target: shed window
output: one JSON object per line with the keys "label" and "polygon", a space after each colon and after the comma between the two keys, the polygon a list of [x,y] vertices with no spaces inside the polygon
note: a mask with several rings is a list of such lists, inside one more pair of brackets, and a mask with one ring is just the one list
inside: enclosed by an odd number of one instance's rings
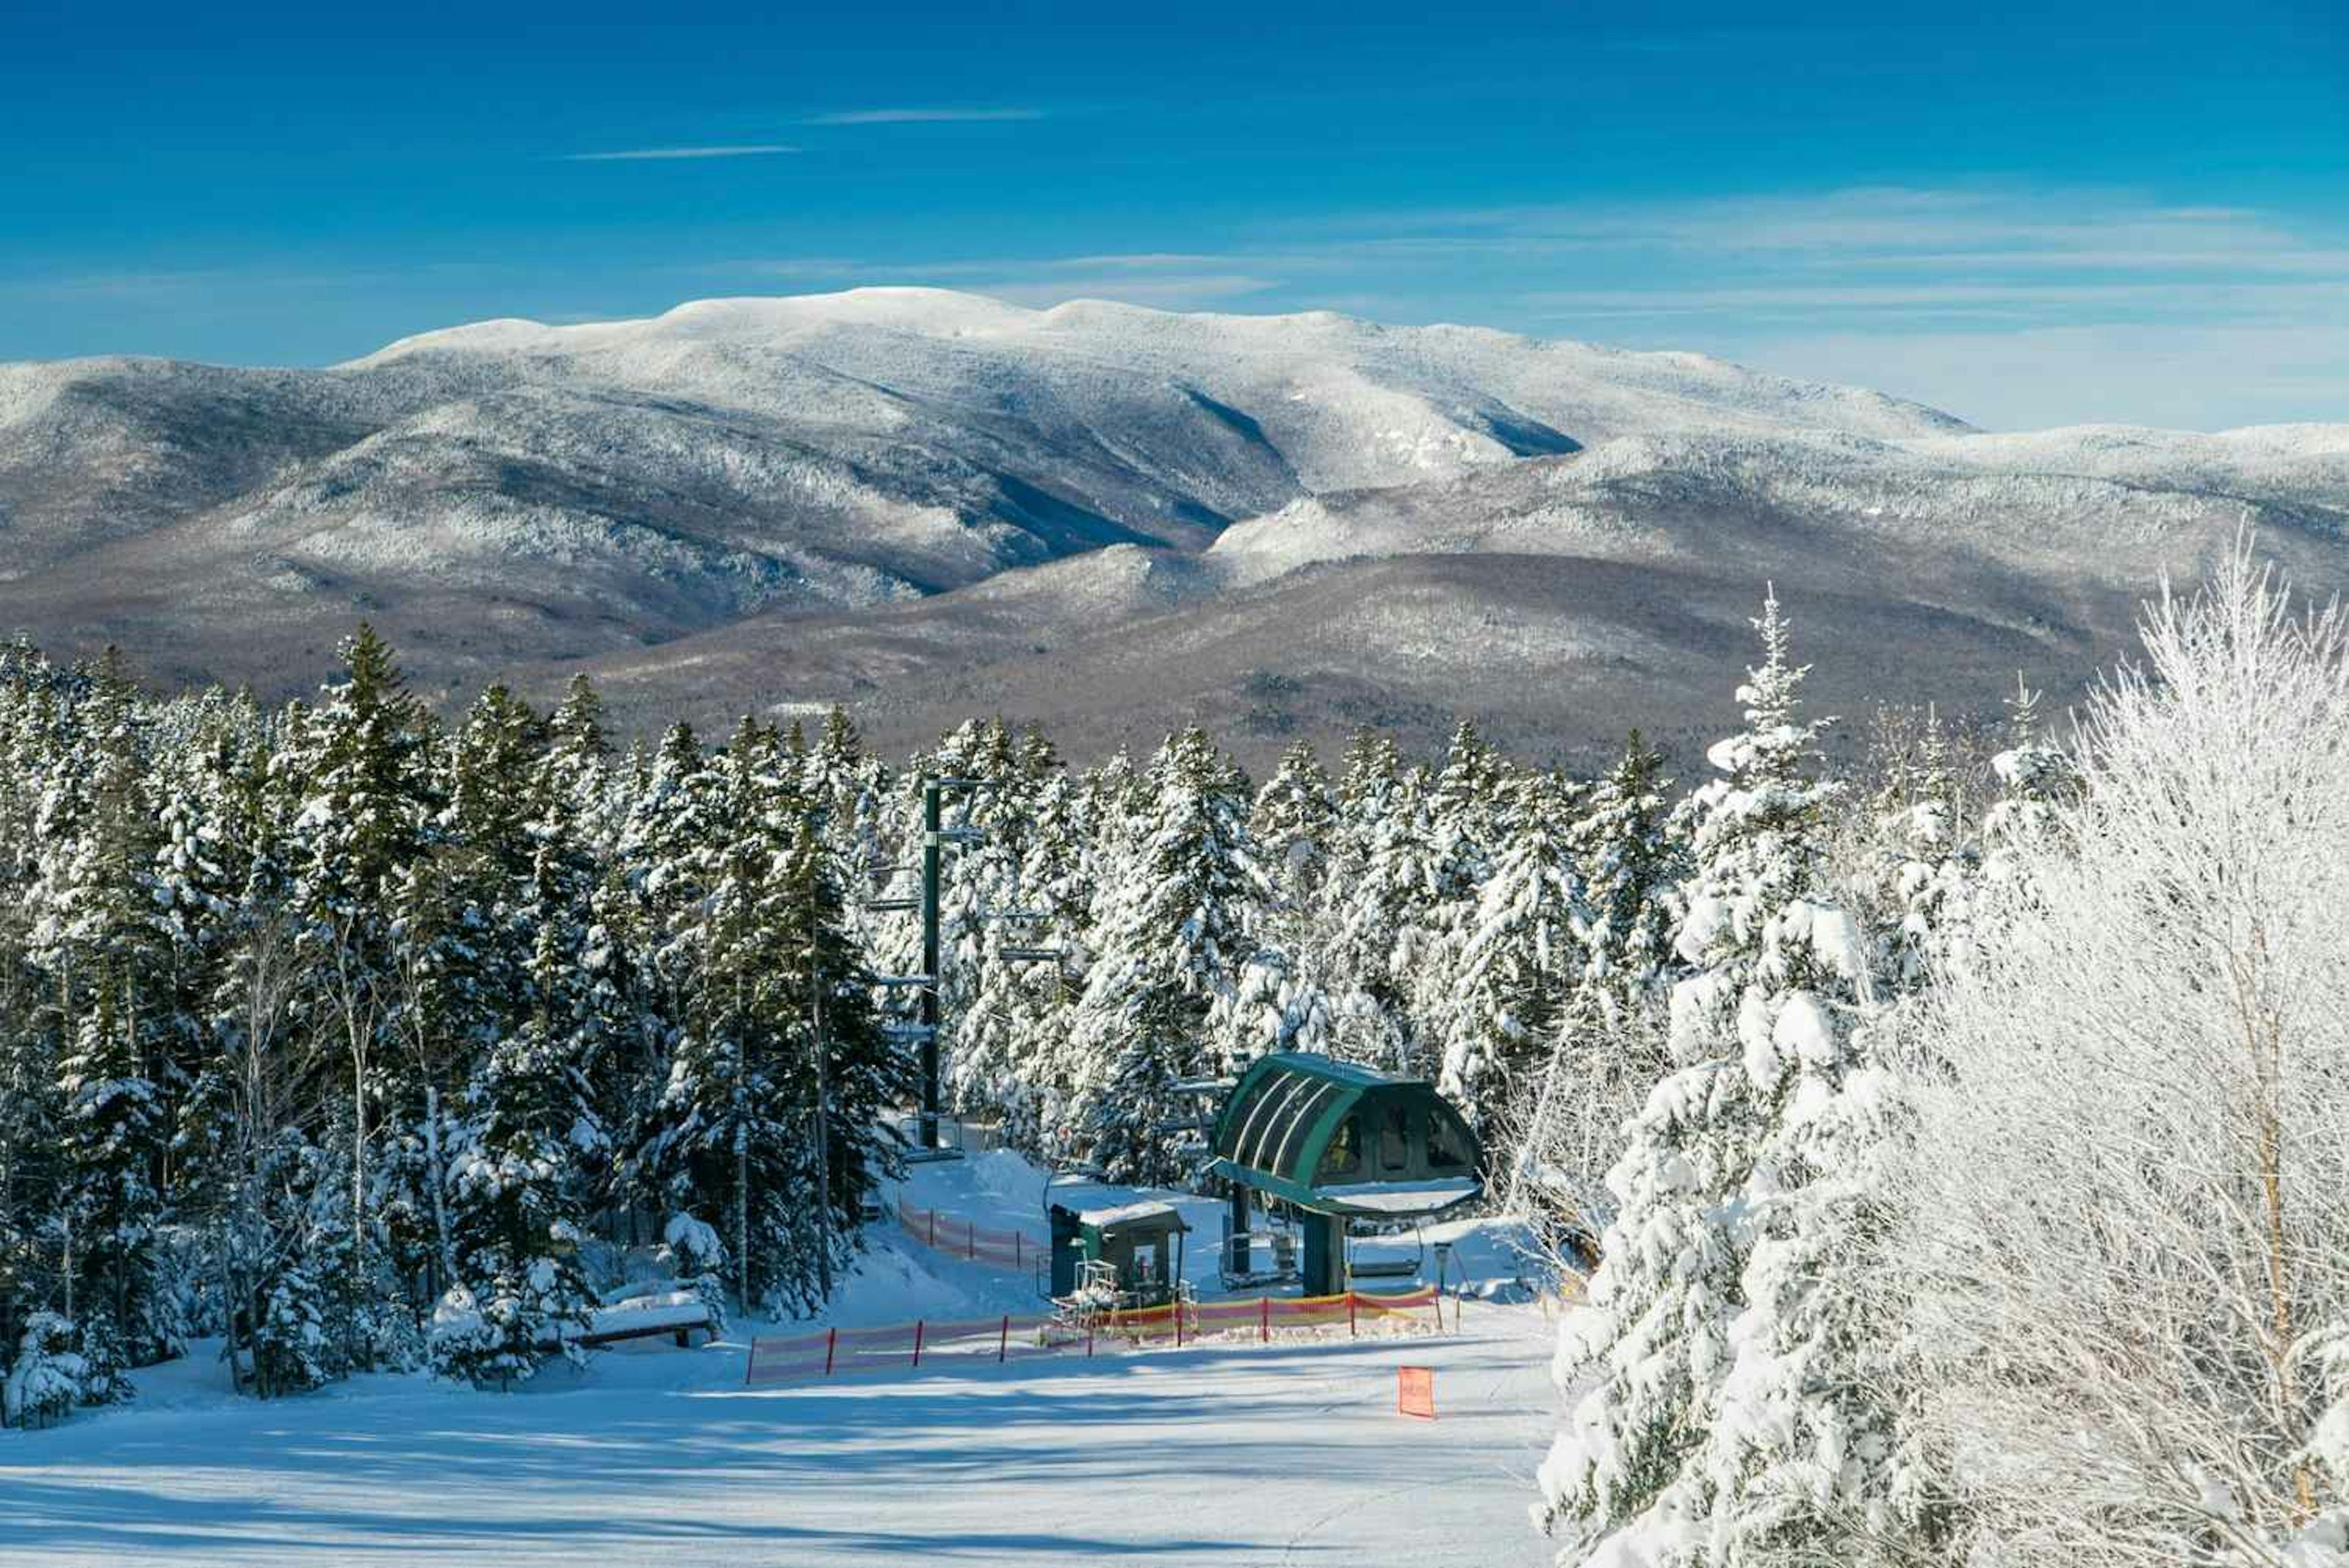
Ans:
{"label": "shed window", "polygon": [[1430,1170],[1439,1172],[1464,1170],[1470,1164],[1462,1133],[1453,1117],[1438,1110],[1431,1110],[1428,1118],[1427,1157]]}
{"label": "shed window", "polygon": [[1319,1165],[1317,1180],[1352,1174],[1359,1170],[1361,1161],[1358,1117],[1349,1115],[1341,1120],[1325,1150]]}
{"label": "shed window", "polygon": [[1379,1155],[1381,1167],[1385,1172],[1404,1170],[1409,1161],[1408,1109],[1399,1106],[1387,1110],[1381,1120],[1379,1137]]}

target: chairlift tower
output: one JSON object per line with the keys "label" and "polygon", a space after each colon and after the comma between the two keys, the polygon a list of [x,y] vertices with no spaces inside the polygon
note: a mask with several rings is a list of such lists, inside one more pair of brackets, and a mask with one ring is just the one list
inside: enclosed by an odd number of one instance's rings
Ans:
{"label": "chairlift tower", "polygon": [[[916,1043],[919,1061],[918,1144],[921,1150],[946,1155],[939,1136],[941,1107],[938,1038],[941,1023],[941,895],[945,846],[972,843],[985,836],[977,828],[945,826],[941,805],[947,791],[968,793],[985,781],[952,776],[925,776],[921,782],[923,799],[923,841],[919,868],[921,882],[918,896],[886,896],[864,900],[864,909],[874,911],[919,912],[923,952],[918,974],[879,977],[883,987],[913,987],[918,995],[916,1022],[885,1026],[885,1032],[895,1038]],[[1010,961],[1059,961],[1065,954],[1061,949],[1005,946],[997,956]],[[1042,911],[1007,911],[986,917],[1017,921],[1046,919]],[[915,870],[915,866],[880,868],[886,874]]]}
{"label": "chairlift tower", "polygon": [[[940,922],[942,850],[949,831],[942,827],[942,801],[946,790],[968,791],[979,781],[931,775],[922,781],[924,832],[921,863],[922,983],[919,988],[916,1030],[920,1061],[919,1144],[925,1149],[939,1149],[940,1094],[938,1041],[941,983]],[[957,839],[977,836],[969,829],[953,830]]]}

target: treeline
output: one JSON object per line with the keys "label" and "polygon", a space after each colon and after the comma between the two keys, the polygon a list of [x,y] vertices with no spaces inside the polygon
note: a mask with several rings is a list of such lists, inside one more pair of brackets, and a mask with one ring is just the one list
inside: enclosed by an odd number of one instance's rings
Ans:
{"label": "treeline", "polygon": [[[451,1374],[502,1383],[526,1375],[595,1305],[593,1243],[660,1241],[678,1275],[723,1283],[755,1311],[804,1311],[853,1245],[861,1201],[891,1166],[878,1126],[907,1081],[874,1013],[830,833],[872,809],[872,774],[833,732],[810,748],[750,722],[712,751],[680,730],[652,753],[613,756],[584,682],[549,716],[493,687],[455,724],[438,725],[405,688],[388,649],[363,629],[322,700],[272,712],[219,691],[162,702],[141,698],[117,662],[61,670],[21,646],[0,657],[0,1339],[13,1354],[12,1412],[119,1393],[121,1369],[172,1355],[195,1333],[225,1334],[238,1384],[264,1396],[294,1392],[356,1369],[431,1362]],[[828,1141],[814,1137],[820,1077],[827,1084]],[[821,1063],[811,1002],[823,1000]]]}
{"label": "treeline", "polygon": [[[896,1158],[888,1113],[911,1102],[918,920],[885,906],[917,890],[922,778],[950,778],[940,983],[949,1102],[1039,1158],[1091,1159],[1121,1181],[1179,1182],[1195,1168],[1182,1080],[1223,1075],[1268,1049],[1318,1050],[1442,1083],[1480,1126],[1497,1187],[1588,1241],[1615,1207],[1603,1180],[1622,1127],[1668,1066],[1667,996],[1695,961],[1681,944],[1711,797],[1680,797],[1636,734],[1605,776],[1584,781],[1512,763],[1464,723],[1443,758],[1422,762],[1364,731],[1329,770],[1299,745],[1259,790],[1197,729],[1072,773],[1043,735],[974,722],[893,771],[835,711],[813,736],[747,720],[719,746],[677,726],[650,746],[615,751],[584,680],[548,715],[497,687],[444,724],[406,690],[389,649],[363,628],[320,700],[272,711],[224,692],[147,699],[115,661],[64,670],[21,646],[0,656],[0,1355],[77,1366],[78,1397],[110,1397],[121,1367],[169,1355],[196,1334],[225,1335],[240,1384],[274,1396],[363,1367],[419,1364],[495,1383],[526,1376],[584,1317],[631,1245],[758,1314],[811,1310],[854,1246],[861,1201]],[[1877,795],[1837,834],[1817,824],[1888,974],[1916,969],[1967,786],[1946,738],[1934,725],[1887,730]],[[1764,714],[1744,745],[1769,750],[1785,716]],[[1786,781],[1809,763],[1799,747],[1766,763]]]}

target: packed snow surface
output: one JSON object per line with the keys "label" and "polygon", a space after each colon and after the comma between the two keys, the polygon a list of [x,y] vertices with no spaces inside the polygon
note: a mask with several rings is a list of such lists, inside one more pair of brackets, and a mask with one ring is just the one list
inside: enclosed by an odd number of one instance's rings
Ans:
{"label": "packed snow surface", "polygon": [[[657,1340],[600,1353],[580,1373],[555,1366],[514,1395],[476,1393],[416,1376],[363,1376],[313,1396],[262,1405],[233,1395],[209,1343],[190,1357],[141,1374],[136,1404],[76,1415],[51,1431],[0,1433],[0,1564],[296,1565],[553,1563],[808,1565],[937,1561],[966,1564],[1093,1564],[1132,1557],[1174,1563],[1271,1565],[1318,1561],[1488,1568],[1547,1563],[1548,1548],[1524,1522],[1533,1470],[1554,1427],[1547,1328],[1537,1308],[1471,1301],[1454,1335],[1197,1348],[757,1389],[742,1386],[747,1333],[804,1331],[805,1325],[735,1324],[717,1344],[683,1352]],[[1034,1282],[928,1253],[885,1222],[871,1232],[873,1247],[824,1321],[849,1325],[1036,1310]],[[916,1169],[906,1197],[988,1226],[1041,1230],[1044,1175],[1013,1155],[996,1154]],[[1517,1267],[1499,1226],[1472,1220],[1426,1231],[1454,1244],[1460,1266],[1506,1275]],[[1393,1413],[1397,1366],[1434,1367],[1439,1420],[1418,1423]],[[1062,1179],[1053,1199],[1099,1204],[1130,1190]],[[1135,1193],[1133,1202],[1170,1198],[1212,1233],[1217,1204],[1187,1195]],[[1212,1246],[1189,1259],[1195,1282],[1213,1282]]]}
{"label": "packed snow surface", "polygon": [[[144,1381],[149,1409],[114,1413],[0,1442],[0,1490],[10,1501],[0,1563],[217,1564],[568,1563],[806,1565],[938,1561],[972,1564],[1098,1563],[1122,1558],[1222,1566],[1322,1561],[1493,1568],[1547,1561],[1523,1512],[1554,1407],[1537,1314],[1475,1303],[1461,1337],[1155,1353],[950,1376],[742,1389],[739,1342],[704,1352],[611,1352],[562,1392],[476,1396],[404,1378],[363,1379],[322,1397],[268,1406],[235,1402],[188,1363]],[[1439,1420],[1414,1424],[1394,1415],[1395,1367],[1405,1361],[1435,1368]]]}

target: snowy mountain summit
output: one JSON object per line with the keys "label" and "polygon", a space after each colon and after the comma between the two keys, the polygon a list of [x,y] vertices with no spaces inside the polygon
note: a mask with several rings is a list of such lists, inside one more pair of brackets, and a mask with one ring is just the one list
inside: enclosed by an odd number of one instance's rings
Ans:
{"label": "snowy mountain summit", "polygon": [[1576,685],[1575,729],[1603,724],[1619,680],[1671,683],[1699,627],[1721,627],[1765,576],[1853,598],[1849,614],[1965,667],[2091,667],[2111,607],[2198,563],[2247,517],[2308,572],[2337,574],[2349,502],[2349,425],[2196,435],[2099,427],[2007,437],[1878,392],[1797,381],[1685,353],[1633,353],[1461,327],[1394,327],[1334,315],[1183,315],[1087,300],[1038,311],[946,290],[896,288],[692,303],[645,320],[562,326],[499,319],[418,335],[326,370],[246,369],[122,358],[0,367],[0,614],[67,655],[119,640],[166,678],[209,676],[284,692],[307,689],[353,621],[373,618],[436,691],[501,675],[540,685],[585,662],[614,676],[617,698],[726,707],[847,700],[892,737],[918,733],[949,671],[971,704],[1069,722],[1073,741],[1145,737],[1179,711],[1232,711],[1268,737],[1370,719],[1431,728],[1464,701],[1524,725],[1556,726]]}

